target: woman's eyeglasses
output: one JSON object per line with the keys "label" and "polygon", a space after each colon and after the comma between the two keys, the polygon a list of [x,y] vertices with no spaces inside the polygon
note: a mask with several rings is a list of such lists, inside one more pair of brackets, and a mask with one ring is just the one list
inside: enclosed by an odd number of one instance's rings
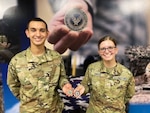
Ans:
{"label": "woman's eyeglasses", "polygon": [[102,48],[98,49],[102,52],[105,52],[107,49],[108,51],[112,51],[115,50],[113,49],[117,47],[114,47],[111,46],[106,48]]}

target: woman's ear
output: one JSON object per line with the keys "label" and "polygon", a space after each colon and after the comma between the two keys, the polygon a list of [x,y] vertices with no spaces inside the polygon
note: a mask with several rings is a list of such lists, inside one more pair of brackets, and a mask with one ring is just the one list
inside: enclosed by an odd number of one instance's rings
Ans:
{"label": "woman's ear", "polygon": [[116,54],[118,54],[119,49],[117,47],[115,48],[116,50]]}

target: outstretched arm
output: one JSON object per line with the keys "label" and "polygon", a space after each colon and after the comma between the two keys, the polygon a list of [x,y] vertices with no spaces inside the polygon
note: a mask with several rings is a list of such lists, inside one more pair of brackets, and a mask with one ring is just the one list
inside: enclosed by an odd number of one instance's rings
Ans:
{"label": "outstretched arm", "polygon": [[[51,42],[49,43],[54,44],[54,49],[60,53],[62,54],[63,53],[68,49],[75,51],[77,50],[88,41],[91,37],[93,33],[92,24],[92,14],[89,10],[89,5],[83,0],[65,0],[66,2],[67,3],[63,4],[60,10],[58,10],[51,20],[49,24],[49,28],[50,34],[48,38],[48,42]],[[80,31],[75,31],[71,30],[65,25],[64,20],[65,15],[68,10],[72,9],[74,8],[78,8],[82,10],[86,13],[87,17],[88,18],[86,27]]]}

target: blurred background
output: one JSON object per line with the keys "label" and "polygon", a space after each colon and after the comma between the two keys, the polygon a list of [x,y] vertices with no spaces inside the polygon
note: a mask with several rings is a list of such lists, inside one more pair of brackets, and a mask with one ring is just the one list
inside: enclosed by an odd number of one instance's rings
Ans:
{"label": "blurred background", "polygon": [[[135,77],[136,81],[136,90],[137,92],[135,96],[131,101],[129,113],[149,113],[147,107],[150,107],[149,86],[149,78],[150,66],[148,65],[150,61],[150,12],[149,14],[150,6],[150,0],[90,0],[93,4],[94,17],[93,26],[94,34],[90,40],[84,45],[76,51],[72,51],[68,50],[62,55],[65,62],[66,71],[71,80],[77,82],[77,83],[81,81],[87,67],[91,63],[101,59],[100,58],[97,53],[97,42],[102,35],[111,34],[115,37],[118,42],[119,53],[117,57],[118,62],[122,63],[130,69],[133,73]],[[18,109],[19,103],[11,93],[8,88],[6,84],[7,72],[7,67],[10,60],[15,54],[25,49],[29,46],[29,41],[26,37],[24,33],[25,27],[27,20],[33,17],[40,17],[44,19],[48,23],[49,23],[54,14],[61,8],[61,0],[4,0],[0,0],[0,67],[1,77],[0,81],[1,85],[0,96],[1,109],[0,113],[13,113],[11,112],[19,113]],[[81,107],[81,111],[84,112],[87,106],[89,95],[83,99],[77,101],[79,102],[73,104],[72,106],[76,106]],[[68,107],[70,103],[66,103],[66,110],[63,112],[78,112],[69,107]],[[46,47],[53,49],[53,45],[46,41],[45,44]],[[141,104],[145,106],[140,107]],[[77,109],[76,107],[73,109]]]}

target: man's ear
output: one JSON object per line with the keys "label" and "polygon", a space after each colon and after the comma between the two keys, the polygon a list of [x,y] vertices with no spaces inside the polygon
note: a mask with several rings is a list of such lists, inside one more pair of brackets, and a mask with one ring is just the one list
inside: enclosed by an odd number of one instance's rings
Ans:
{"label": "man's ear", "polygon": [[29,38],[29,34],[27,28],[25,31],[26,36]]}
{"label": "man's ear", "polygon": [[48,37],[50,36],[50,31],[47,31]]}

